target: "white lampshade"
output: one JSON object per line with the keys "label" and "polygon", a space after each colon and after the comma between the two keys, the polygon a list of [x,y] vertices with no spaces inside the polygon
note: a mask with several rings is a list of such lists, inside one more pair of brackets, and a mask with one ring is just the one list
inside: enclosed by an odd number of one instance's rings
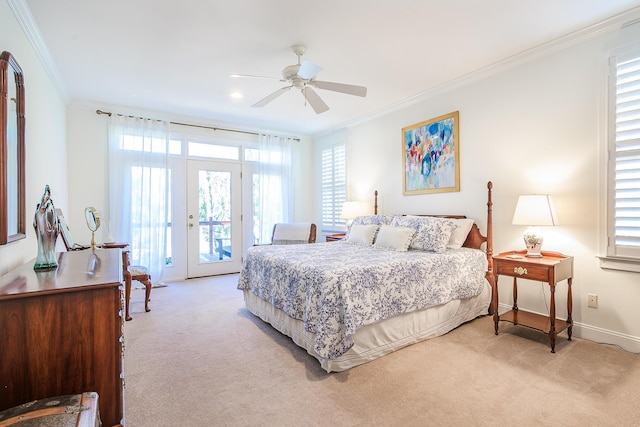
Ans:
{"label": "white lampshade", "polygon": [[524,225],[529,226],[525,232],[524,237],[525,244],[527,248],[527,256],[532,257],[541,257],[541,245],[543,241],[543,236],[541,231],[537,226],[549,226],[558,225],[557,217],[555,211],[552,199],[550,195],[521,195],[518,200],[512,221],[512,225]]}
{"label": "white lampshade", "polygon": [[341,218],[351,220],[359,216],[369,215],[372,211],[371,207],[367,203],[363,202],[355,201],[348,201],[343,204],[341,214]]}
{"label": "white lampshade", "polygon": [[521,195],[518,200],[512,222],[513,225],[542,226],[547,226],[558,225],[558,223],[552,199],[550,195]]}

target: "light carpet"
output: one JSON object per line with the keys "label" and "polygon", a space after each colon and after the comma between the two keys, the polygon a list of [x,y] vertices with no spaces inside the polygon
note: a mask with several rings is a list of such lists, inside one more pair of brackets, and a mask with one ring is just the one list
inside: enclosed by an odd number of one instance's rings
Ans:
{"label": "light carpet", "polygon": [[125,323],[125,411],[127,427],[196,426],[423,426],[640,426],[640,357],[613,347],[575,338],[570,343],[564,334],[558,336],[555,354],[550,353],[546,334],[502,322],[499,336],[494,335],[491,317],[483,317],[463,325],[444,336],[411,346],[345,372],[328,374],[321,369],[318,362],[290,340],[247,311],[240,291],[236,290],[237,274],[169,283],[167,287],[154,289],[151,295],[151,312],[144,313],[144,292],[134,289],[131,300],[132,321]]}

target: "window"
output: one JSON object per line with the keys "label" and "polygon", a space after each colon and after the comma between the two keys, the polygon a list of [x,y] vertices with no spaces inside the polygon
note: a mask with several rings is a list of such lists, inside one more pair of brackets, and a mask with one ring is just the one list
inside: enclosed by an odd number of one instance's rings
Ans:
{"label": "window", "polygon": [[346,148],[344,143],[340,143],[323,148],[321,152],[321,189],[322,199],[321,204],[322,232],[343,232],[346,228],[346,221],[340,217],[342,206],[346,199]]}
{"label": "window", "polygon": [[181,155],[181,141],[173,140],[168,140],[168,150],[167,147],[167,141],[162,138],[147,137],[139,135],[122,134],[121,136],[119,145],[120,149],[128,151],[135,151],[151,153],[158,153],[162,154],[167,152],[174,155]]}
{"label": "window", "polygon": [[188,144],[188,155],[190,156],[225,159],[230,160],[239,160],[239,147],[227,146],[204,143],[190,142]]}
{"label": "window", "polygon": [[[146,244],[141,246],[139,242],[154,242],[158,239],[158,235],[165,234],[166,257],[165,264],[172,265],[171,250],[171,222],[170,215],[171,209],[166,209],[167,215],[166,220],[159,223],[152,221],[156,216],[149,212],[160,212],[165,207],[156,205],[157,198],[153,194],[166,194],[166,200],[162,205],[171,206],[171,186],[166,185],[171,182],[171,170],[165,168],[132,166],[130,172],[131,191],[129,204],[131,209],[130,222],[130,227],[132,234],[141,237],[130,242],[132,254],[137,254],[132,259],[148,259],[152,256],[149,252],[154,248],[148,248]],[[139,201],[150,201],[143,204]]]}
{"label": "window", "polygon": [[[609,87],[609,123],[607,172],[607,256],[624,259],[636,263],[640,263],[640,48],[632,52],[627,52],[610,58]],[[634,268],[624,268],[639,271]]]}

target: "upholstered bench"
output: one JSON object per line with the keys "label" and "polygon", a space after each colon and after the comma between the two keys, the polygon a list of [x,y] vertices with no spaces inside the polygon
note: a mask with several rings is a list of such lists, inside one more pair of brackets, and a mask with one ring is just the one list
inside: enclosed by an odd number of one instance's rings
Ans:
{"label": "upholstered bench", "polygon": [[131,320],[131,316],[129,314],[129,302],[131,295],[131,281],[136,280],[144,285],[144,311],[150,312],[152,310],[149,307],[149,299],[151,296],[151,277],[148,272],[146,267],[139,265],[130,265],[128,269],[127,269],[131,275],[131,279],[127,285],[126,294],[126,299],[127,307],[125,320]]}
{"label": "upholstered bench", "polygon": [[128,250],[123,250],[123,265],[126,267],[124,271],[125,279],[125,303],[126,307],[125,318],[128,321],[132,319],[129,313],[130,298],[132,283],[133,279],[141,283],[145,286],[145,311],[150,312],[149,304],[151,289],[152,287],[151,278],[146,267],[142,266],[133,266],[129,265]]}

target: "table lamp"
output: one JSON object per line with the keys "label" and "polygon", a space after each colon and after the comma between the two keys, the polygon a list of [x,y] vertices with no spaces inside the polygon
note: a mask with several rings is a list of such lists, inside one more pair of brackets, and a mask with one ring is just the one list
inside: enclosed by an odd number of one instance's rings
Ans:
{"label": "table lamp", "polygon": [[348,228],[355,217],[367,215],[371,214],[371,209],[367,203],[358,201],[348,201],[343,204],[341,213],[340,217],[347,220],[347,226]]}
{"label": "table lamp", "polygon": [[524,234],[524,240],[527,250],[526,257],[542,257],[541,251],[541,247],[543,240],[543,235],[539,226],[548,226],[557,225],[558,223],[552,199],[550,195],[521,195],[518,200],[512,222],[513,225],[524,225],[528,226]]}

